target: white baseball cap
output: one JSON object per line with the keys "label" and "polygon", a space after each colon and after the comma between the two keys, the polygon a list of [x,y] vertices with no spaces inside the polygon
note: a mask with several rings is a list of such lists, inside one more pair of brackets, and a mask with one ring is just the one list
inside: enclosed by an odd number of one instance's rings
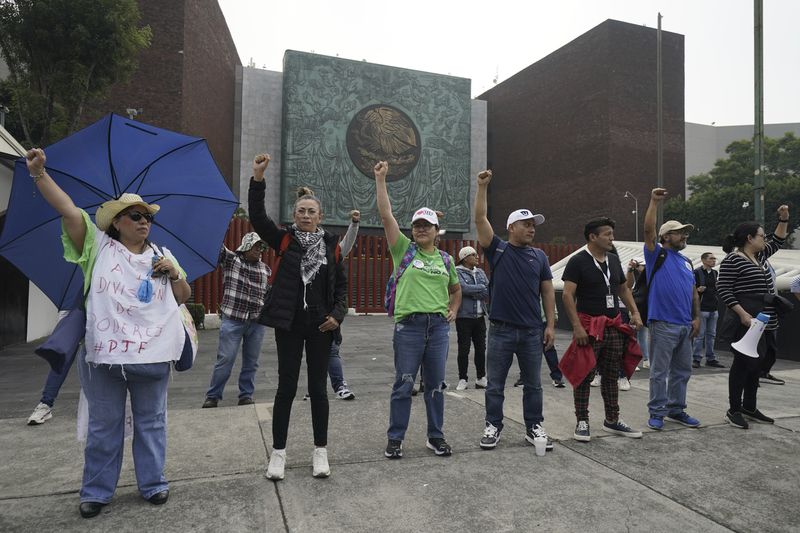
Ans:
{"label": "white baseball cap", "polygon": [[533,219],[536,226],[540,225],[545,222],[545,217],[540,214],[533,214],[530,210],[524,209],[520,209],[511,213],[508,217],[506,226],[507,228],[512,224],[517,221],[524,220]]}
{"label": "white baseball cap", "polygon": [[423,219],[429,222],[434,225],[438,226],[439,222],[438,217],[434,211],[426,207],[422,207],[415,212],[412,217],[411,223],[413,224],[416,220]]}
{"label": "white baseball cap", "polygon": [[469,246],[465,246],[458,252],[459,263],[461,262],[467,257],[471,255],[477,255],[477,251],[473,247]]}

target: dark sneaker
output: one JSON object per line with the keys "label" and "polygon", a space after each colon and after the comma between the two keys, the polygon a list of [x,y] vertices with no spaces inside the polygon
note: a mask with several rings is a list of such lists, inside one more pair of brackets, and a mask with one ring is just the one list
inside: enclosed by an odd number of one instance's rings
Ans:
{"label": "dark sneaker", "polygon": [[755,409],[752,411],[742,408],[741,413],[746,417],[755,421],[768,424],[774,424],[774,419],[765,415],[757,409]]}
{"label": "dark sneaker", "polygon": [[580,420],[577,424],[573,436],[575,440],[583,442],[588,442],[591,440],[590,431],[589,425],[587,421]]}
{"label": "dark sneaker", "polygon": [[553,387],[558,388],[565,388],[565,383],[563,379],[558,379],[560,380],[554,380],[552,381]]}
{"label": "dark sneaker", "polygon": [[523,387],[523,381],[521,377],[521,376],[514,382],[513,386],[516,387]]}
{"label": "dark sneaker", "polygon": [[760,376],[759,383],[764,383],[780,385],[784,385],[785,381],[772,375],[768,373],[768,374]]}
{"label": "dark sneaker", "polygon": [[655,415],[651,415],[647,423],[648,427],[654,430],[659,431],[663,429],[663,417]]}
{"label": "dark sneaker", "polygon": [[354,393],[346,386],[341,386],[335,393],[338,398],[344,400],[353,400],[356,398]]}
{"label": "dark sneaker", "polygon": [[701,424],[699,420],[689,415],[685,412],[681,412],[679,413],[667,415],[667,419],[674,422],[681,424],[687,427],[695,428],[700,426]]}
{"label": "dark sneaker", "polygon": [[535,424],[532,428],[526,431],[525,440],[532,445],[534,445],[534,439],[537,437],[543,437],[547,438],[546,450],[548,451],[553,450],[554,446],[552,441],[547,434],[543,427],[539,424]]}
{"label": "dark sneaker", "polygon": [[629,426],[620,418],[614,424],[604,420],[603,427],[604,431],[614,434],[632,438],[642,438],[642,432],[633,429]]}
{"label": "dark sneaker", "polygon": [[699,369],[701,365],[699,360],[693,360],[692,364],[692,368]]}
{"label": "dark sneaker", "polygon": [[705,364],[706,367],[721,368],[726,368],[725,365],[721,364],[719,361],[715,360],[707,360]]}
{"label": "dark sneaker", "polygon": [[731,425],[743,429],[749,429],[749,425],[740,412],[732,412],[728,410],[725,416],[725,420]]}
{"label": "dark sneaker", "polygon": [[239,406],[248,405],[252,405],[256,402],[250,397],[243,397],[238,400],[238,404]]}
{"label": "dark sneaker", "polygon": [[496,427],[487,421],[483,435],[480,441],[480,447],[483,449],[494,449],[499,441],[500,437],[501,430]]}
{"label": "dark sneaker", "polygon": [[447,444],[444,438],[429,438],[426,443],[427,448],[432,449],[437,456],[449,456],[452,454],[452,450],[449,444]]}
{"label": "dark sneaker", "polygon": [[214,408],[218,407],[218,401],[220,401],[216,398],[213,398],[207,397],[204,403],[203,402],[202,408]]}
{"label": "dark sneaker", "polygon": [[402,441],[398,440],[389,439],[384,454],[387,458],[394,459],[399,459],[403,457]]}

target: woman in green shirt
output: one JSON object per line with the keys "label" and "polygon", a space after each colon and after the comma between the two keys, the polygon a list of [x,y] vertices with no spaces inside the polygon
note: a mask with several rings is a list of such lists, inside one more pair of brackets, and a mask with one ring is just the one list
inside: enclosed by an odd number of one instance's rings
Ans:
{"label": "woman in green shirt", "polygon": [[410,416],[412,391],[418,370],[422,367],[425,384],[424,397],[428,424],[426,446],[440,456],[449,456],[452,452],[442,433],[444,405],[445,368],[449,346],[449,325],[456,317],[461,301],[461,290],[453,259],[435,246],[435,239],[439,229],[438,216],[429,208],[418,209],[412,217],[412,241],[402,233],[393,215],[386,184],[387,162],[381,161],[374,167],[377,195],[377,205],[391,253],[396,275],[398,266],[406,259],[407,267],[397,279],[394,303],[394,330],[393,343],[396,376],[391,395],[388,440],[385,456],[391,459],[399,459],[403,456],[402,445]]}

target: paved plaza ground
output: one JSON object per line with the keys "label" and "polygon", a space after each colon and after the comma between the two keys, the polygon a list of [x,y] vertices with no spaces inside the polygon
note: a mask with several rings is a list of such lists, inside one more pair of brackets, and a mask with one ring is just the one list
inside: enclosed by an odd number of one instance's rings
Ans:
{"label": "paved plaza ground", "polygon": [[[630,391],[620,393],[621,414],[629,424],[646,432],[639,440],[603,434],[600,390],[592,388],[591,411],[592,442],[580,443],[570,439],[575,425],[571,389],[553,389],[543,368],[545,428],[556,441],[555,450],[540,458],[524,440],[520,388],[506,388],[506,425],[499,446],[491,452],[477,446],[484,423],[484,392],[473,388],[474,370],[470,368],[470,389],[457,393],[456,336],[452,327],[447,378],[450,386],[445,405],[445,433],[455,453],[442,459],[425,448],[425,414],[422,396],[415,398],[402,461],[384,459],[390,387],[394,377],[390,319],[384,316],[349,316],[344,323],[342,352],[348,382],[358,398],[347,402],[330,397],[329,456],[333,475],[327,479],[311,478],[312,435],[309,404],[301,399],[306,387],[304,371],[289,430],[287,479],[276,484],[264,478],[271,442],[271,412],[277,381],[277,361],[272,330],[264,341],[254,406],[236,407],[238,363],[218,409],[201,409],[216,353],[217,330],[201,330],[201,350],[193,370],[174,374],[169,393],[169,442],[167,471],[172,496],[165,506],[155,507],[137,495],[129,444],[115,500],[93,519],[82,519],[77,512],[83,453],[75,437],[79,383],[74,368],[63,388],[51,420],[40,426],[26,426],[26,419],[36,404],[47,372],[47,363],[32,354],[34,344],[13,346],[0,351],[0,531],[266,531],[270,532],[565,531],[800,531],[800,364],[780,360],[773,373],[787,380],[786,386],[764,385],[759,392],[759,408],[778,419],[775,425],[754,424],[748,432],[733,428],[722,422],[727,403],[727,369],[697,369],[689,384],[688,412],[703,422],[701,429],[689,429],[667,422],[663,432],[647,431],[648,370],[635,373]],[[558,332],[557,349],[562,354],[569,341],[568,332]],[[720,359],[728,367],[731,359],[722,353]]]}

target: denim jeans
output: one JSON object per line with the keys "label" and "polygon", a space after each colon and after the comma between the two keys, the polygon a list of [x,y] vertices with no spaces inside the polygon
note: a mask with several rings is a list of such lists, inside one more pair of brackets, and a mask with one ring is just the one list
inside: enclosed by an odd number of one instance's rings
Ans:
{"label": "denim jeans", "polygon": [[347,387],[347,383],[344,377],[342,364],[340,354],[341,340],[335,340],[332,342],[328,361],[328,372],[333,391],[336,392],[343,387]]}
{"label": "denim jeans", "polygon": [[715,360],[714,345],[716,333],[718,317],[718,311],[701,311],[701,316],[700,327],[698,335],[694,341],[693,355],[693,359],[699,362],[703,356],[703,346],[705,341],[705,354],[707,362]]}
{"label": "denim jeans", "polygon": [[78,364],[81,386],[88,402],[89,418],[82,486],[80,492],[80,502],[109,503],[113,497],[122,465],[124,445],[124,425],[126,397],[130,391],[134,433],[132,447],[135,471],[139,492],[146,499],[168,488],[168,484],[164,475],[167,439],[166,410],[167,406],[167,390],[170,373],[170,363],[129,364],[122,367],[118,365],[96,365],[85,362],[85,349],[81,347]]}
{"label": "denim jeans", "polygon": [[650,399],[648,405],[650,416],[664,416],[681,413],[686,407],[686,392],[689,379],[691,375],[692,347],[690,336],[691,330],[691,325],[681,325],[660,321],[649,321],[651,366],[650,371]]}
{"label": "denim jeans", "polygon": [[542,411],[543,405],[541,379],[541,365],[543,353],[542,332],[541,328],[530,329],[517,327],[497,322],[491,322],[489,329],[487,359],[487,371],[488,383],[485,393],[486,421],[500,429],[503,427],[503,414],[504,390],[514,353],[516,353],[523,385],[523,416],[527,429],[543,421]]}
{"label": "denim jeans", "polygon": [[639,345],[642,352],[643,357],[643,361],[649,361],[649,331],[647,327],[643,326],[637,330],[637,341]]}
{"label": "denim jeans", "polygon": [[52,408],[62,386],[68,375],[72,365],[80,348],[65,358],[64,364],[61,372],[57,373],[51,369],[48,374],[45,385],[42,392],[41,402],[46,404]]}
{"label": "denim jeans", "polygon": [[254,395],[255,379],[262,342],[266,331],[266,326],[260,324],[255,320],[239,320],[221,316],[221,320],[217,358],[206,397],[211,398],[222,399],[224,388],[229,378],[238,354],[240,343],[242,347],[242,366],[239,378],[239,398],[250,398]]}
{"label": "denim jeans", "polygon": [[421,366],[424,382],[424,397],[427,419],[427,437],[432,438],[443,438],[444,406],[444,389],[445,369],[449,346],[449,324],[443,315],[421,313],[410,315],[395,323],[393,337],[395,378],[390,399],[390,409],[389,426],[387,433],[389,439],[403,441],[410,417],[412,399],[411,395],[417,374]]}

